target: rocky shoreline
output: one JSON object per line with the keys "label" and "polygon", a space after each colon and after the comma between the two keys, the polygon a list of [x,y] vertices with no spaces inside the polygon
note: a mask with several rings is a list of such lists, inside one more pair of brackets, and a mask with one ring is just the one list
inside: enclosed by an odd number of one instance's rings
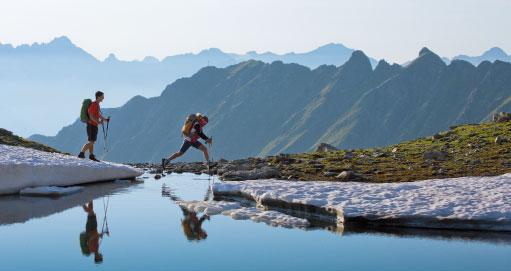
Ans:
{"label": "rocky shoreline", "polygon": [[511,123],[509,115],[501,114],[502,118],[497,117],[489,123],[454,126],[447,131],[430,136],[381,148],[376,148],[353,150],[338,150],[327,144],[320,144],[315,152],[298,154],[282,154],[260,158],[248,158],[229,161],[222,159],[211,163],[210,172],[204,163],[200,162],[187,163],[181,162],[169,164],[164,171],[159,164],[143,163],[131,164],[136,167],[144,169],[159,178],[161,174],[180,173],[210,174],[219,176],[224,181],[235,181],[265,179],[278,179],[304,181],[325,181],[392,182],[405,182],[430,179],[435,179],[469,176],[495,176],[511,172]]}

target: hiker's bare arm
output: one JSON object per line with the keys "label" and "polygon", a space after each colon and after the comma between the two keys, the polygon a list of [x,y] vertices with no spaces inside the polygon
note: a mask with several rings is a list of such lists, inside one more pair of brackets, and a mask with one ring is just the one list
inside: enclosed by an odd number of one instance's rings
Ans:
{"label": "hiker's bare arm", "polygon": [[[91,120],[97,123],[101,123],[100,120],[91,115],[90,118]],[[101,120],[101,117],[100,118]]]}

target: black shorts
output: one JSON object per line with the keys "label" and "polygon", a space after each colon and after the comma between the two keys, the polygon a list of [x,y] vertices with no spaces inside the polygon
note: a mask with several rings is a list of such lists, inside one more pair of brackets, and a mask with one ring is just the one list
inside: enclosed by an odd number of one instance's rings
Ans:
{"label": "black shorts", "polygon": [[88,139],[88,141],[97,141],[98,127],[87,123],[87,127],[86,127]]}
{"label": "black shorts", "polygon": [[181,153],[185,153],[190,147],[191,146],[192,146],[197,149],[199,149],[202,145],[203,144],[198,141],[193,142],[193,143],[185,139],[181,147],[180,151]]}

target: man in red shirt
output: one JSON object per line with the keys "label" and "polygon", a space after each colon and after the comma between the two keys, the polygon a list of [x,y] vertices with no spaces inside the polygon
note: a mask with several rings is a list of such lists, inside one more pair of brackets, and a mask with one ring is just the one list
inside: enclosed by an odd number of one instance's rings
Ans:
{"label": "man in red shirt", "polygon": [[99,124],[101,124],[105,121],[109,121],[109,119],[102,117],[99,104],[104,100],[104,93],[100,91],[96,91],[95,96],[96,100],[89,105],[88,109],[88,113],[89,119],[87,123],[87,129],[88,142],[82,147],[81,151],[78,156],[80,158],[85,158],[85,152],[89,149],[89,159],[94,161],[99,162],[94,155],[94,144],[97,139],[98,129]]}

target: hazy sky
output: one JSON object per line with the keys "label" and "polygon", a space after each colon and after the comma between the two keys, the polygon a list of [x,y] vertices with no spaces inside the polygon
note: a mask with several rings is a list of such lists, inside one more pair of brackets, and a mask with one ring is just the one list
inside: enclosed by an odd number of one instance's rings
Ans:
{"label": "hazy sky", "polygon": [[415,57],[422,46],[426,46],[441,55],[451,57],[460,53],[476,55],[493,46],[498,46],[511,53],[511,0],[288,0],[145,0],[141,1],[115,0],[0,0],[0,42],[16,44],[39,42],[46,42],[57,36],[67,35],[76,44],[102,60],[111,51],[122,59],[133,59],[151,55],[161,58],[168,55],[189,52],[197,52],[205,48],[216,47],[225,51],[241,53],[252,50],[260,52],[269,51],[280,53],[292,51],[299,52],[307,51],[327,43],[342,43],[351,48],[361,49],[371,56],[401,63]]}

